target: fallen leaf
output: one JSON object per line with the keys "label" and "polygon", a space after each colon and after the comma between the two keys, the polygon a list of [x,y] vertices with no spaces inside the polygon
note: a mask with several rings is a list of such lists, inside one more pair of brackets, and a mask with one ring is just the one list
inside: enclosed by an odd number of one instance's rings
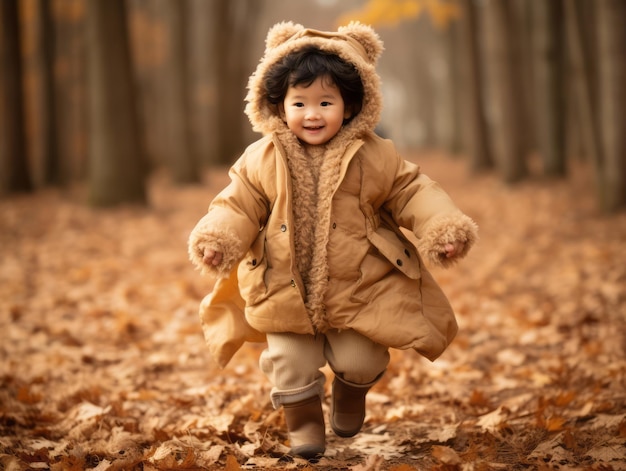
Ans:
{"label": "fallen leaf", "polygon": [[432,456],[437,459],[441,463],[449,465],[458,465],[462,464],[462,460],[454,449],[446,446],[433,446],[432,451]]}
{"label": "fallen leaf", "polygon": [[241,471],[241,467],[235,457],[229,454],[226,458],[225,467],[225,471]]}
{"label": "fallen leaf", "polygon": [[367,457],[364,463],[349,468],[353,471],[379,471],[382,464],[384,460],[382,456],[374,454],[367,456]]}
{"label": "fallen leaf", "polygon": [[456,437],[458,426],[458,424],[453,424],[451,425],[447,425],[440,427],[435,427],[428,433],[427,438],[430,441],[440,443],[445,443],[452,439]]}
{"label": "fallen leaf", "polygon": [[501,406],[495,410],[491,412],[480,417],[477,422],[478,426],[488,431],[493,432],[497,432],[509,417],[509,409],[505,407]]}

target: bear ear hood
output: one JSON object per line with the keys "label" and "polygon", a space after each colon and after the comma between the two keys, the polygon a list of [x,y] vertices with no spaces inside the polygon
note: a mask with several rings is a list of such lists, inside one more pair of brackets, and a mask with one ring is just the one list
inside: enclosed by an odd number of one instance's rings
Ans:
{"label": "bear ear hood", "polygon": [[285,42],[297,33],[302,31],[305,29],[301,24],[297,24],[290,22],[281,22],[283,23],[278,23],[271,27],[267,35],[265,42],[266,46],[265,52],[266,56],[269,51],[276,48]]}
{"label": "bear ear hood", "polygon": [[370,27],[358,22],[352,22],[346,26],[339,27],[338,32],[325,32],[306,28],[300,24],[289,22],[282,22],[271,27],[266,38],[264,55],[256,69],[249,79],[245,111],[255,131],[265,134],[287,130],[287,126],[279,115],[277,107],[267,100],[264,83],[265,76],[271,67],[287,55],[304,47],[312,45],[326,52],[335,54],[345,61],[353,65],[359,73],[364,89],[364,98],[361,112],[345,126],[357,131],[373,131],[378,123],[382,106],[382,98],[380,88],[380,79],[374,68],[383,51],[383,44],[377,33]]}
{"label": "bear ear hood", "polygon": [[369,62],[375,66],[383,51],[383,44],[379,37],[371,27],[357,22],[352,22],[347,26],[343,26],[338,29],[338,34],[343,34],[357,41],[364,49]]}
{"label": "bear ear hood", "polygon": [[352,22],[347,26],[340,26],[337,33],[316,31],[304,28],[304,26],[290,22],[285,22],[276,24],[270,28],[266,40],[266,47],[265,54],[291,39],[301,38],[308,35],[313,36],[317,35],[321,37],[334,38],[332,37],[340,38],[344,36],[353,40],[352,45],[363,54],[368,62],[375,65],[383,50],[383,44],[379,37],[372,28],[363,24],[356,22]]}

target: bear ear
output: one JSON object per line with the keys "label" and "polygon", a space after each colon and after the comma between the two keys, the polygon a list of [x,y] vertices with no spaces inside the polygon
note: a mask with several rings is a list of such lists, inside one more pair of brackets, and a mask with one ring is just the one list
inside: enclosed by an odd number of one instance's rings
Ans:
{"label": "bear ear", "polygon": [[369,26],[356,21],[352,21],[346,26],[339,27],[338,32],[347,36],[349,36],[358,41],[364,48],[370,63],[374,65],[381,55],[384,49],[382,41],[374,30]]}
{"label": "bear ear", "polygon": [[271,27],[267,35],[265,43],[266,43],[266,51],[275,48],[286,41],[298,32],[304,29],[302,25],[294,23],[290,21],[288,22],[284,22],[278,23]]}

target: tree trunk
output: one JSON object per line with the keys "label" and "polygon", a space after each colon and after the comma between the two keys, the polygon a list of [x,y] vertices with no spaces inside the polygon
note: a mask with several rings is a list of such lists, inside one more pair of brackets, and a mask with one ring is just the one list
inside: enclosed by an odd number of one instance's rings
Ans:
{"label": "tree trunk", "polygon": [[602,205],[604,210],[611,212],[626,206],[626,93],[624,89],[626,82],[626,2],[622,0],[598,0],[596,4],[597,12],[598,53],[599,61],[599,124],[603,155],[603,194]]}
{"label": "tree trunk", "polygon": [[220,39],[213,35],[215,19],[212,15],[212,3],[205,0],[191,0],[190,6],[189,44],[190,58],[189,62],[190,70],[191,109],[192,123],[192,140],[195,144],[195,152],[198,157],[198,165],[201,167],[209,164],[216,154],[216,146],[215,131],[219,118],[216,111],[218,92],[216,86],[217,67],[216,57],[206,52],[215,50]]}
{"label": "tree trunk", "polygon": [[57,133],[55,127],[55,93],[53,72],[54,60],[54,34],[51,8],[53,4],[47,0],[24,0],[20,2],[23,30],[22,37],[24,41],[23,54],[24,66],[25,106],[27,137],[27,148],[34,187],[60,183],[60,174],[59,155],[57,145]]}
{"label": "tree trunk", "polygon": [[218,67],[217,74],[217,107],[218,119],[215,137],[218,141],[217,148],[217,159],[215,163],[231,163],[242,152],[245,145],[244,130],[245,117],[243,113],[247,79],[252,71],[248,69],[248,57],[250,33],[253,29],[249,23],[255,19],[260,3],[255,1],[251,2],[239,0],[216,0],[215,5],[216,32],[215,51]]}
{"label": "tree trunk", "polygon": [[485,115],[483,89],[483,78],[478,33],[478,20],[474,0],[462,0],[463,17],[461,21],[462,34],[462,42],[465,46],[464,54],[465,84],[465,99],[464,104],[465,110],[464,114],[465,118],[465,140],[470,160],[470,167],[472,171],[476,172],[491,168],[493,164],[489,147],[488,130]]}
{"label": "tree trunk", "polygon": [[182,0],[177,1],[165,0],[162,5],[168,25],[170,42],[169,54],[166,60],[168,66],[163,69],[165,87],[162,99],[164,108],[165,128],[168,138],[168,166],[174,181],[178,183],[192,183],[199,182],[198,159],[194,151],[195,147],[192,142],[191,116],[188,91],[190,84],[189,75],[187,34],[186,25],[188,21],[187,9],[188,5],[186,1]]}
{"label": "tree trunk", "polygon": [[17,0],[0,0],[0,196],[21,191],[30,191],[32,187],[28,169],[25,140],[25,133],[23,107],[22,68],[20,57],[20,37],[18,7]]}
{"label": "tree trunk", "polygon": [[429,56],[430,83],[428,89],[433,99],[433,109],[434,139],[435,146],[443,149],[450,154],[458,154],[460,147],[458,136],[458,71],[456,67],[458,63],[457,57],[457,23],[453,22],[447,25],[436,27],[431,33],[436,40],[431,41],[432,46]]}
{"label": "tree trunk", "polygon": [[62,184],[83,180],[87,172],[87,125],[86,68],[85,21],[84,0],[57,0],[52,2],[54,27],[54,117],[59,161],[59,179]]}
{"label": "tree trunk", "polygon": [[131,67],[129,43],[126,19],[125,4],[123,0],[87,0],[87,17],[88,39],[90,144],[89,148],[90,170],[90,201],[95,206],[108,206],[126,202],[146,203],[146,192],[144,183],[145,167],[141,150]]}
{"label": "tree trunk", "polygon": [[565,125],[564,99],[563,30],[562,19],[563,15],[561,0],[532,0],[531,5],[533,38],[532,36],[534,107],[534,114],[535,130],[539,152],[542,158],[544,174],[548,176],[563,176],[566,172],[564,124]]}
{"label": "tree trunk", "polygon": [[461,154],[463,150],[462,127],[462,120],[461,115],[462,107],[461,102],[462,98],[461,75],[459,56],[461,55],[460,30],[459,22],[453,22],[449,25],[445,35],[445,39],[449,72],[450,76],[449,85],[449,89],[451,96],[450,102],[451,114],[449,126],[450,129],[446,143],[448,151],[455,155]]}
{"label": "tree trunk", "polygon": [[518,75],[515,79],[515,85],[520,87],[516,94],[516,100],[520,107],[519,119],[521,124],[520,154],[525,157],[536,151],[537,136],[535,131],[533,102],[532,47],[531,14],[530,3],[534,0],[506,0],[510,3],[511,21],[515,28],[511,31],[513,48],[515,52],[514,73]]}
{"label": "tree trunk", "polygon": [[491,138],[497,167],[505,182],[514,182],[523,179],[527,174],[524,151],[523,107],[521,101],[522,85],[521,56],[518,43],[517,25],[514,19],[511,4],[506,0],[490,0],[485,7],[485,23],[487,58],[489,73],[488,85],[490,89]]}
{"label": "tree trunk", "polygon": [[54,24],[51,10],[52,6],[49,0],[39,0],[40,26],[41,33],[42,89],[44,101],[42,136],[46,149],[43,155],[44,163],[44,172],[43,179],[45,184],[57,185],[63,182],[62,168],[58,146],[55,112],[56,107],[55,100],[54,67]]}
{"label": "tree trunk", "polygon": [[564,4],[565,10],[568,48],[571,62],[574,100],[578,125],[585,152],[590,159],[595,171],[596,179],[596,186],[598,190],[598,198],[602,200],[601,191],[602,184],[601,179],[602,171],[602,151],[600,144],[596,106],[594,95],[594,87],[593,64],[591,58],[591,51],[585,47],[591,40],[588,28],[584,28],[583,23],[582,4],[577,0],[566,0]]}
{"label": "tree trunk", "polygon": [[165,81],[166,75],[165,71],[168,67],[165,59],[169,47],[168,34],[163,9],[160,2],[153,0],[128,0],[128,7],[132,59],[137,85],[139,100],[139,110],[142,145],[146,154],[146,159],[150,167],[168,165],[169,145],[169,135],[166,125],[166,114],[163,97],[167,93]]}

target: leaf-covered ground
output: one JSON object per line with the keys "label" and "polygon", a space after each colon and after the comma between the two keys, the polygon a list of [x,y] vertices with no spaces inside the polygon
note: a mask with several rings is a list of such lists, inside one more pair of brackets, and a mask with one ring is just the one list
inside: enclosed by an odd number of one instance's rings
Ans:
{"label": "leaf-covered ground", "polygon": [[448,351],[433,364],[411,352],[394,351],[388,372],[368,397],[368,414],[363,432],[353,439],[339,439],[329,432],[327,455],[317,463],[285,458],[286,435],[281,411],[273,411],[268,400],[269,385],[256,364],[262,345],[246,346],[225,370],[219,370],[207,355],[197,317],[197,304],[212,284],[193,270],[186,256],[186,237],[216,191],[227,181],[224,171],[211,174],[204,186],[176,188],[160,177],[151,182],[152,208],[87,209],[74,194],[47,191],[0,202],[0,469],[103,470],[211,470],[215,469],[422,470],[561,469],[626,470],[626,214],[608,217],[597,214],[586,168],[577,168],[569,182],[534,181],[507,188],[493,176],[468,177],[463,162],[428,155],[417,158],[425,172],[440,181],[458,203],[481,226],[481,241],[468,258],[451,271],[433,270],[459,315],[460,334]]}

